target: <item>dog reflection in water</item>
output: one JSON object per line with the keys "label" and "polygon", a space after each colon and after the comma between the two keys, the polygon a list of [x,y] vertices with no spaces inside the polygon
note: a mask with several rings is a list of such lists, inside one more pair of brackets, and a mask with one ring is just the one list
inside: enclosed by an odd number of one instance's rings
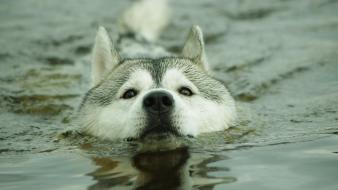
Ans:
{"label": "dog reflection in water", "polygon": [[228,171],[228,168],[222,168],[208,167],[207,165],[213,162],[226,159],[227,158],[216,156],[210,156],[199,161],[192,161],[188,149],[184,148],[163,152],[141,153],[137,154],[130,159],[132,160],[117,160],[110,158],[93,158],[93,162],[100,167],[93,172],[88,174],[94,178],[97,182],[97,183],[89,187],[89,190],[127,189],[183,189],[199,188],[208,189],[212,189],[216,184],[229,183],[236,181],[235,177],[224,177],[220,178],[208,176],[207,173],[213,171]]}

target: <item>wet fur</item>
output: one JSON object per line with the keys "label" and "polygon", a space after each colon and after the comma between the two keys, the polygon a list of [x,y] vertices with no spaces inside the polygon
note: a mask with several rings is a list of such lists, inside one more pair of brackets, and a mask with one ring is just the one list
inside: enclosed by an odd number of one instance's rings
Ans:
{"label": "wet fur", "polygon": [[[142,105],[143,99],[146,95],[155,91],[164,91],[171,94],[173,97],[175,105],[172,112],[167,120],[168,125],[176,132],[178,136],[196,136],[202,133],[222,130],[227,128],[234,122],[236,115],[235,102],[224,85],[218,81],[209,76],[209,68],[204,49],[204,43],[201,29],[197,26],[193,26],[182,49],[182,55],[169,55],[165,53],[155,56],[151,56],[144,58],[135,57],[141,49],[146,51],[149,46],[162,52],[161,47],[155,47],[148,43],[142,44],[142,40],[140,41],[135,38],[128,38],[120,40],[119,48],[114,47],[106,30],[102,27],[100,27],[97,34],[93,51],[92,68],[92,87],[84,96],[78,115],[78,125],[82,131],[101,138],[111,140],[123,138],[132,138],[137,139],[141,137],[145,130],[150,127],[151,122]],[[130,99],[120,99],[124,92],[131,88],[138,90],[138,95]],[[184,86],[189,88],[193,91],[194,95],[190,97],[183,96],[178,92],[179,88]],[[124,47],[122,42],[126,40],[133,43],[127,43],[129,47]],[[126,53],[120,54],[126,50],[133,56],[127,57]],[[131,48],[144,46],[146,48]]]}

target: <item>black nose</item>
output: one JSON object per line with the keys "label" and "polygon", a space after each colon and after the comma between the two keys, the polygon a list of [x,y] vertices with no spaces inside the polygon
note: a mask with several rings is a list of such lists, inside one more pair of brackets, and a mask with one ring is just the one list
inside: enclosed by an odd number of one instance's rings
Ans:
{"label": "black nose", "polygon": [[157,92],[153,92],[147,95],[146,96],[143,101],[143,105],[147,112],[154,114],[159,114],[163,113],[168,112],[172,109],[174,103],[172,95],[164,91],[155,91]]}

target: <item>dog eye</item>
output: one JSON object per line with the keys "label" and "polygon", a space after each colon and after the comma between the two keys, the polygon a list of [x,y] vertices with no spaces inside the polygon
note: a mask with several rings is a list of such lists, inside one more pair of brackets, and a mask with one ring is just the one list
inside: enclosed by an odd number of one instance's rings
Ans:
{"label": "dog eye", "polygon": [[137,91],[133,89],[130,89],[126,91],[122,96],[123,99],[129,99],[135,97],[137,95]]}
{"label": "dog eye", "polygon": [[192,96],[193,94],[193,93],[189,88],[185,87],[181,87],[178,91],[179,93],[185,96]]}

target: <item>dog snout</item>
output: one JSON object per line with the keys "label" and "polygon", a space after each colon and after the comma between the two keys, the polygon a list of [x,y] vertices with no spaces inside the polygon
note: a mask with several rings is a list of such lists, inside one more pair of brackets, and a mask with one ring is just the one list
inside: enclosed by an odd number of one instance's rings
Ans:
{"label": "dog snout", "polygon": [[155,91],[157,92],[153,92],[147,95],[146,96],[143,101],[143,105],[147,112],[151,113],[152,114],[159,114],[168,112],[172,109],[174,105],[174,101],[173,97],[170,93],[163,91]]}

